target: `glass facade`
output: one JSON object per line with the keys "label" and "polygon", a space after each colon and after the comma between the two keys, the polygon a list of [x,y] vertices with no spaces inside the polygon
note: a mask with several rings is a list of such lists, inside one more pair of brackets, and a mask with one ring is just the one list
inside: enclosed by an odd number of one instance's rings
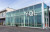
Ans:
{"label": "glass facade", "polygon": [[[6,21],[5,22],[6,25],[15,26],[16,23],[18,26],[24,26],[24,27],[27,26],[27,27],[42,27],[42,3],[24,8],[23,9],[20,9],[18,10],[6,13]],[[45,7],[45,5],[44,5],[44,10],[48,9]],[[46,14],[48,15],[47,13]],[[45,19],[46,17],[44,19]],[[45,8],[46,8],[46,9]],[[45,13],[44,14],[45,14]]]}
{"label": "glass facade", "polygon": [[45,4],[44,5],[44,15],[45,23],[45,27],[48,27],[49,21],[48,22],[49,18],[48,16],[49,16],[48,6]]}

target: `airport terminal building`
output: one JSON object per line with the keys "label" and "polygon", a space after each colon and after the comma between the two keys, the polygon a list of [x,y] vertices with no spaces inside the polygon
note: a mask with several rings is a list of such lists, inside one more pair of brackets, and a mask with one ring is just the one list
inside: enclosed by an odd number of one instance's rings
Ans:
{"label": "airport terminal building", "polygon": [[48,6],[44,3],[37,3],[39,4],[35,4],[31,6],[30,6],[20,9],[14,11],[8,12],[6,12],[5,22],[4,22],[6,26],[13,26],[17,25],[21,27],[27,27],[40,28],[44,28],[42,29],[49,27],[50,27],[50,22],[49,18],[50,20],[49,15],[49,6]]}

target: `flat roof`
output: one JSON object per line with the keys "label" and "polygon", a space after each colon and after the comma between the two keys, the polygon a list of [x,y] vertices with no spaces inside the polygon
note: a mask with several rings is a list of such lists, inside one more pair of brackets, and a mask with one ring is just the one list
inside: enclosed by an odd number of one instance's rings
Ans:
{"label": "flat roof", "polygon": [[[26,8],[32,6],[43,3],[45,4],[44,2],[39,2],[34,4],[21,8],[17,9],[14,11]],[[12,11],[11,11],[9,12],[14,12]],[[46,4],[46,5],[47,5],[48,4]]]}
{"label": "flat roof", "polygon": [[31,6],[43,3],[45,2],[39,2],[34,4],[21,8],[15,10],[18,10],[23,9]]}
{"label": "flat roof", "polygon": [[[39,2],[34,4],[21,8],[17,9],[14,11],[22,9],[35,5],[40,4],[45,2]],[[12,10],[11,12],[13,12]]]}
{"label": "flat roof", "polygon": [[[45,4],[44,2],[39,2],[34,4],[21,8],[17,9],[14,11],[26,8],[32,6],[43,3]],[[9,12],[14,12],[12,11],[11,11]],[[46,5],[47,5],[48,4],[46,4]]]}
{"label": "flat roof", "polygon": [[[43,3],[46,4],[43,2],[39,2],[34,4],[21,8],[15,10],[19,10],[22,9],[32,6]],[[48,6],[47,3],[46,5]]]}

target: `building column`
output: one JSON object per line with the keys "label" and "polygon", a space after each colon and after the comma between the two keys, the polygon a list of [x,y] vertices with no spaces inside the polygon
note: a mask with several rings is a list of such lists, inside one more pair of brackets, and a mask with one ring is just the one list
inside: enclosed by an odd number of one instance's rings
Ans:
{"label": "building column", "polygon": [[24,28],[25,26],[25,11],[24,13]]}
{"label": "building column", "polygon": [[44,17],[44,3],[42,3],[42,27],[44,30],[45,26]]}

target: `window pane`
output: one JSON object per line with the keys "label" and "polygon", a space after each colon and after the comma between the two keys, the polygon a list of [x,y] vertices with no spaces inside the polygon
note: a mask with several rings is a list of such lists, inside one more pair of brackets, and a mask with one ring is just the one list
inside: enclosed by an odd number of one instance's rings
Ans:
{"label": "window pane", "polygon": [[33,10],[33,6],[31,6],[30,5],[29,10]]}
{"label": "window pane", "polygon": [[23,11],[28,11],[28,7],[27,7],[23,9],[25,10]]}
{"label": "window pane", "polygon": [[40,12],[41,10],[41,4],[36,4],[38,5],[34,5],[34,8],[35,12]]}

